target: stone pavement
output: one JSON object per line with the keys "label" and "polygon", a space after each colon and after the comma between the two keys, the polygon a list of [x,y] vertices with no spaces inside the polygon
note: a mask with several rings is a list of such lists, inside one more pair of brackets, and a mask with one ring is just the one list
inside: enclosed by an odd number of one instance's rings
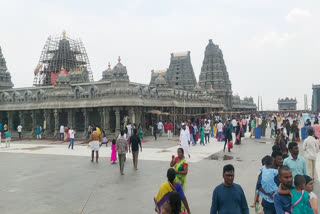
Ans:
{"label": "stone pavement", "polygon": [[[132,164],[131,155],[127,155],[128,159],[125,165],[125,176],[120,176],[118,164],[113,165],[109,163],[110,147],[102,146],[100,163],[90,163],[90,150],[84,145],[76,145],[73,151],[67,149],[67,144],[59,145],[36,141],[13,143],[11,149],[0,148],[0,207],[1,213],[19,214],[24,213],[38,214],[49,213],[120,213],[147,214],[154,213],[154,206],[153,199],[161,184],[166,181],[166,174],[172,154],[176,154],[178,140],[169,141],[164,137],[155,142],[150,138],[146,138],[147,143],[143,143],[144,150],[140,155],[139,170],[135,171]],[[190,205],[192,213],[200,214],[209,213],[213,188],[222,182],[222,167],[226,164],[232,163],[235,168],[235,182],[241,184],[245,192],[248,204],[252,203],[258,170],[261,166],[261,157],[271,153],[272,139],[251,139],[245,138],[240,146],[235,145],[231,153],[221,151],[222,144],[215,141],[207,146],[201,146],[191,147],[192,159],[187,159],[189,163],[189,170],[186,187],[186,195]],[[319,183],[317,179],[315,193],[319,195]],[[250,213],[254,213],[254,209],[250,209]]]}

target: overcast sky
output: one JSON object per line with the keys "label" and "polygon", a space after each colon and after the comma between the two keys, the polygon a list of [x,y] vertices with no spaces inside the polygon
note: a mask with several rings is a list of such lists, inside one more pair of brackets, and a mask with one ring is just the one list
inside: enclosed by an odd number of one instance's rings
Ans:
{"label": "overcast sky", "polygon": [[122,63],[126,66],[131,81],[143,83],[150,83],[151,69],[166,69],[169,65],[171,52],[191,51],[191,59],[195,74],[198,80],[204,54],[204,50],[210,38],[222,49],[227,68],[232,84],[233,93],[238,95],[242,98],[246,96],[253,96],[256,103],[258,95],[262,96],[264,109],[277,109],[277,98],[291,97],[298,99],[298,108],[304,108],[303,98],[304,94],[308,94],[308,102],[310,108],[313,83],[319,83],[320,62],[319,58],[320,46],[320,0],[180,0],[163,0],[159,1],[145,0],[110,1],[104,0],[85,1],[77,0],[57,0],[53,1],[37,0],[22,1],[16,0],[0,0],[0,43],[15,87],[22,87],[31,86],[33,82],[33,72],[39,60],[44,45],[49,35],[60,35],[64,29],[70,38],[81,38],[88,54],[95,81],[101,79],[102,71],[106,69],[109,61],[114,66],[117,62],[118,55],[122,57]]}

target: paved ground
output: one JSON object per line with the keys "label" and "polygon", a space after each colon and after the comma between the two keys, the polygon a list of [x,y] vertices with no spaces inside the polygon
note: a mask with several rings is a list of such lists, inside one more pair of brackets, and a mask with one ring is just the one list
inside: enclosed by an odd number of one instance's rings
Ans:
{"label": "paved ground", "polygon": [[[110,147],[102,147],[100,163],[91,163],[89,158],[90,150],[84,145],[77,145],[73,151],[66,149],[66,145],[60,145],[56,143],[33,141],[22,141],[13,143],[10,149],[0,148],[0,207],[1,213],[19,214],[24,213],[40,214],[47,213],[119,213],[148,214],[153,213],[154,207],[153,198],[161,184],[166,181],[166,171],[169,167],[170,156],[175,153],[177,146],[177,140],[168,140],[164,137],[154,143],[152,138],[146,138],[143,151],[140,155],[139,167],[138,171],[133,170],[130,154],[125,166],[125,176],[120,176],[118,164],[113,165],[109,163]],[[231,153],[221,151],[222,144],[215,141],[204,147],[191,147],[192,158],[187,160],[190,162],[186,188],[186,195],[190,205],[192,213],[200,214],[209,212],[213,188],[222,182],[222,167],[226,164],[230,163],[234,165],[236,170],[235,182],[242,185],[246,195],[248,203],[252,203],[257,172],[261,164],[261,158],[271,152],[271,139],[254,140],[245,138],[240,146],[235,146]],[[319,195],[319,184],[317,180],[315,193]],[[250,214],[255,210],[251,209]]]}

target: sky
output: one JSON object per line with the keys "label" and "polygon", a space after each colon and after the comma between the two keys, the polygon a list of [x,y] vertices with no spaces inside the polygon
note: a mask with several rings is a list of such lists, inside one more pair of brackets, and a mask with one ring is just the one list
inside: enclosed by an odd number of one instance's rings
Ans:
{"label": "sky", "polygon": [[151,70],[161,70],[169,67],[171,52],[191,51],[191,60],[196,77],[199,78],[205,48],[211,38],[222,50],[232,85],[233,94],[241,97],[252,96],[257,104],[258,96],[262,96],[263,110],[270,110],[277,109],[277,98],[298,98],[298,109],[304,109],[304,94],[308,95],[308,105],[310,109],[312,94],[312,84],[320,84],[319,74],[320,66],[319,54],[320,50],[320,0],[314,0],[164,0],[160,1],[144,0],[96,0],[92,1],[78,0],[31,0],[27,1],[19,0],[0,0],[0,44],[15,87],[25,87],[32,86],[34,76],[33,72],[38,63],[43,47],[49,36],[60,36],[65,29],[69,38],[81,38],[87,52],[95,80],[101,79],[102,71],[106,70],[110,61],[112,67],[116,65],[118,56],[121,56],[122,62],[127,68],[130,81],[149,84],[151,76]]}

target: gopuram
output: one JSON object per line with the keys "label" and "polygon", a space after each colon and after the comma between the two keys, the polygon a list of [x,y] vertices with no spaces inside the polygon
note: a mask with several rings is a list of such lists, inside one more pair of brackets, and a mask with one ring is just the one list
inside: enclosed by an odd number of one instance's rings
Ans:
{"label": "gopuram", "polygon": [[77,131],[77,138],[87,136],[88,126],[94,124],[103,128],[109,134],[117,134],[128,120],[147,129],[154,120],[171,120],[176,123],[195,116],[200,117],[209,117],[219,112],[234,111],[255,112],[256,108],[252,97],[241,100],[239,96],[232,96],[231,84],[223,58],[222,51],[210,40],[206,49],[200,76],[200,80],[197,84],[192,66],[189,52],[171,54],[171,60],[168,70],[152,71],[150,84],[135,83],[130,81],[126,67],[122,64],[120,56],[117,64],[112,68],[109,62],[108,68],[102,72],[102,78],[98,81],[93,80],[89,60],[82,42],[68,38],[65,33],[60,37],[55,38],[49,37],[42,51],[39,62],[34,71],[34,81],[32,87],[22,88],[13,88],[10,74],[6,66],[6,62],[0,48],[0,120],[1,124],[7,124],[13,136],[17,136],[16,128],[20,123],[23,127],[24,137],[35,136],[37,124],[43,126],[45,137],[58,137],[60,125],[71,126]]}

